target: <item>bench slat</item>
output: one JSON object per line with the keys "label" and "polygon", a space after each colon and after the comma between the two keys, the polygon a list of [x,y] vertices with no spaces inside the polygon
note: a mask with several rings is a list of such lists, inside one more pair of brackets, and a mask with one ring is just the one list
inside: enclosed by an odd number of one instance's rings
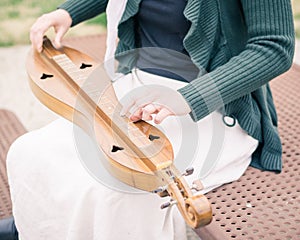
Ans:
{"label": "bench slat", "polygon": [[16,116],[11,112],[7,110],[0,110],[0,219],[8,217],[12,214],[12,209],[10,195],[7,178],[6,165],[6,157],[9,147],[14,140],[19,136],[25,133],[26,131],[24,127]]}
{"label": "bench slat", "polygon": [[243,176],[237,181],[223,186],[213,191],[207,195],[213,207],[214,219],[210,225],[202,229],[197,230],[197,234],[204,239],[263,239],[300,239],[300,220],[299,216],[300,210],[300,178],[299,174],[300,164],[300,86],[300,66],[294,65],[287,73],[286,73],[271,81],[271,86],[278,114],[279,124],[279,131],[281,136],[283,147],[283,170],[280,174],[264,171],[249,167]]}

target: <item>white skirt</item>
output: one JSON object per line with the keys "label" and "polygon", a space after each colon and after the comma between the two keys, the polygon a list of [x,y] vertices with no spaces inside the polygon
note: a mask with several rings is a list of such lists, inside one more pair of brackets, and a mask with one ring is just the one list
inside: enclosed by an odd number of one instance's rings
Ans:
{"label": "white skirt", "polygon": [[[124,190],[123,185],[109,176],[94,152],[95,147],[92,141],[83,131],[66,120],[61,118],[38,130],[27,133],[16,140],[10,148],[7,159],[7,167],[13,206],[13,213],[18,231],[22,240],[120,240],[172,240],[186,240],[186,225],[176,207],[161,210],[160,205],[168,200],[155,194],[139,191]],[[237,123],[231,127],[224,125],[221,113],[215,112],[194,124],[190,116],[180,117],[169,117],[159,126],[165,133],[172,144],[175,156],[175,165],[181,170],[193,166],[195,170],[193,175],[186,177],[187,182],[191,185],[193,181],[200,178],[205,188],[202,193],[209,191],[221,185],[239,179],[250,163],[252,154],[259,143],[247,134]],[[139,70],[136,70],[113,83],[119,99],[132,89],[143,84],[157,84],[176,89],[183,87],[185,83],[153,75]],[[98,172],[88,167],[82,159],[82,154],[78,154],[78,150],[74,138],[74,129],[80,135],[87,158],[95,160],[105,177],[101,179],[96,176]]]}

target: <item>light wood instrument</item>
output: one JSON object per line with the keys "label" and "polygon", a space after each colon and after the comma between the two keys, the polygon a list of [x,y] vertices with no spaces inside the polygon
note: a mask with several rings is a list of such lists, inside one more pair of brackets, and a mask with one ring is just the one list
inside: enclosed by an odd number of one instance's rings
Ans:
{"label": "light wood instrument", "polygon": [[183,217],[193,229],[211,223],[212,213],[210,204],[205,196],[193,193],[183,177],[192,173],[193,169],[188,169],[182,175],[173,164],[173,152],[171,144],[165,135],[158,129],[146,122],[142,121],[134,123],[119,114],[121,107],[116,97],[111,81],[104,68],[88,56],[74,49],[66,47],[55,49],[49,39],[45,37],[43,44],[43,52],[39,53],[32,49],[27,58],[26,66],[32,91],[43,104],[55,112],[78,125],[88,134],[95,139],[99,147],[108,160],[105,166],[112,175],[127,184],[136,188],[157,193],[162,197],[167,195],[171,196],[171,201],[162,205],[162,209],[176,203]]}

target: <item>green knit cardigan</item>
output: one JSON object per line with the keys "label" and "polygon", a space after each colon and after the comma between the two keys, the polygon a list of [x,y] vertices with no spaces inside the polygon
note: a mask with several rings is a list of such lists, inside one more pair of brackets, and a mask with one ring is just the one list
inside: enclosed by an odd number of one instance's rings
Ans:
{"label": "green knit cardigan", "polygon": [[[294,27],[290,0],[188,0],[184,13],[185,17],[191,22],[191,26],[185,38],[183,43],[192,60],[200,69],[204,69],[208,74],[202,74],[186,86],[178,90],[189,104],[192,110],[190,115],[195,122],[199,120],[216,110],[224,111],[224,114],[235,117],[243,129],[251,136],[259,141],[259,145],[252,157],[251,166],[266,170],[281,171],[282,167],[281,157],[282,153],[281,143],[277,129],[277,116],[268,82],[289,69],[292,63],[294,51]],[[118,26],[119,43],[117,49],[117,54],[136,48],[134,21],[133,16],[138,12],[140,0],[128,0],[125,11]],[[70,13],[74,25],[99,14],[105,11],[107,4],[106,0],[70,0],[59,6]],[[128,72],[133,68],[134,62],[127,58],[127,64]]]}

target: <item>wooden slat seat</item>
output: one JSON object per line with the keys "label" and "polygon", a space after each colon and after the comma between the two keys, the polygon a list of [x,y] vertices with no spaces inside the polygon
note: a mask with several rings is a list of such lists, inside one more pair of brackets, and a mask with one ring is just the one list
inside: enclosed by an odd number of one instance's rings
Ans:
{"label": "wooden slat seat", "polygon": [[25,133],[26,131],[24,127],[16,116],[11,112],[7,110],[1,109],[0,112],[0,219],[8,217],[12,214],[12,209],[10,195],[7,178],[6,165],[6,157],[9,147],[14,140],[19,136]]}
{"label": "wooden slat seat", "polygon": [[202,229],[197,230],[198,235],[203,239],[236,239],[241,240],[274,239],[300,239],[300,183],[300,117],[300,66],[294,64],[293,67],[286,73],[271,81],[271,86],[275,103],[277,107],[279,123],[279,130],[283,146],[283,169],[280,174],[264,171],[249,167],[243,176],[237,181],[223,186],[213,191],[207,195],[213,207],[214,217],[213,222],[208,226]]}

